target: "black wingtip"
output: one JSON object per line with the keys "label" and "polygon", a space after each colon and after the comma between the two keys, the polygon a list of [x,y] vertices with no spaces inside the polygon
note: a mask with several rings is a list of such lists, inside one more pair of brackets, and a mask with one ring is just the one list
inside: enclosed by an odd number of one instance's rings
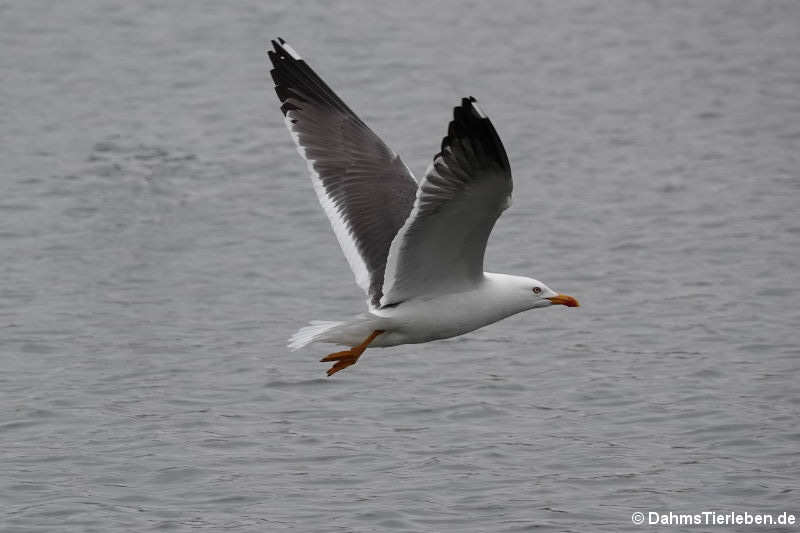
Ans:
{"label": "black wingtip", "polygon": [[480,107],[476,98],[471,96],[461,98],[461,105],[454,108],[453,118],[448,127],[448,135],[443,139],[441,153],[445,151],[446,147],[457,140],[472,139],[469,141],[475,147],[482,147],[488,156],[496,161],[501,168],[508,169],[509,165],[507,155],[496,131],[489,118]]}
{"label": "black wingtip", "polygon": [[289,55],[283,46],[287,44],[283,38],[277,36],[277,39],[270,40],[275,52],[282,55]]}
{"label": "black wingtip", "polygon": [[460,106],[454,108],[454,117],[463,117],[465,112],[479,119],[483,119],[486,118],[482,111],[477,107],[478,101],[474,96],[469,96],[465,97],[462,97]]}

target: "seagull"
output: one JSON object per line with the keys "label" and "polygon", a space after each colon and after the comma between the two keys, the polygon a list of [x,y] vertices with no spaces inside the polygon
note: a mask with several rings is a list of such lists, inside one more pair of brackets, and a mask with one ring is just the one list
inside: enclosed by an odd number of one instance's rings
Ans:
{"label": "seagull", "polygon": [[271,73],[286,125],[309,169],[315,191],[359,286],[367,293],[367,311],[346,321],[314,321],[294,334],[287,345],[294,351],[316,341],[349,346],[320,360],[334,363],[327,371],[328,377],[356,363],[367,347],[384,347],[427,342],[461,335],[526,310],[560,305],[578,307],[577,299],[555,291],[536,279],[484,271],[484,256],[488,237],[499,215],[511,205],[512,181],[509,160],[496,130],[474,97],[463,98],[455,110],[440,148],[419,184],[404,162],[324,82],[285,40],[278,38],[267,52],[273,67]]}

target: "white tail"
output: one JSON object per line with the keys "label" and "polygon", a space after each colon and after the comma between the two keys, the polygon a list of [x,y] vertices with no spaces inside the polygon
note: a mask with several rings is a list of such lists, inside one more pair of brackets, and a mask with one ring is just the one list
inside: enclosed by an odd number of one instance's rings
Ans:
{"label": "white tail", "polygon": [[299,330],[290,338],[288,346],[292,351],[294,351],[320,339],[324,334],[334,328],[343,324],[343,322],[327,321],[311,321],[310,325],[304,327]]}

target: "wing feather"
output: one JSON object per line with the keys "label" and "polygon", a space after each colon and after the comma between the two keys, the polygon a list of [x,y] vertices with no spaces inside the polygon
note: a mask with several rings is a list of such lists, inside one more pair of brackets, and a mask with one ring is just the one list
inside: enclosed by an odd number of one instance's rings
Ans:
{"label": "wing feather", "polygon": [[392,305],[407,299],[458,290],[477,283],[482,279],[486,243],[497,218],[509,206],[513,187],[507,154],[491,122],[478,106],[474,97],[463,98],[461,105],[455,109],[440,151],[420,184],[411,213],[391,244],[382,291],[381,306]]}
{"label": "wing feather", "polygon": [[417,183],[404,163],[330,88],[282,38],[272,42],[274,50],[267,51],[273,66],[271,73],[286,122],[300,153],[306,160],[318,198],[328,217],[357,282],[368,295],[370,305],[377,306],[381,298],[385,266],[391,242],[411,211],[417,191]]}

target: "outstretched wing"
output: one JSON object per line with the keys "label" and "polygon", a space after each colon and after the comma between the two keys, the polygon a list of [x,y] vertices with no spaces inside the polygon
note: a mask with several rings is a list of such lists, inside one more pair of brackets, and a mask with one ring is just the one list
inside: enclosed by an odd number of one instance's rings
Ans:
{"label": "outstretched wing", "polygon": [[485,248],[490,233],[499,215],[509,206],[513,187],[508,159],[504,148],[491,122],[482,111],[473,97],[462,99],[462,104],[454,109],[454,119],[450,122],[447,136],[443,139],[440,151],[420,184],[411,214],[391,244],[386,268],[381,305],[391,305],[415,296],[437,294],[458,290],[477,283],[482,279]]}
{"label": "outstretched wing", "polygon": [[412,209],[418,185],[406,166],[327,85],[282,38],[272,42],[274,49],[267,52],[274,67],[271,72],[287,125],[297,145],[298,151],[306,160],[318,198],[328,217],[357,282],[368,293],[370,305],[377,306],[381,298],[385,267],[390,244]]}

